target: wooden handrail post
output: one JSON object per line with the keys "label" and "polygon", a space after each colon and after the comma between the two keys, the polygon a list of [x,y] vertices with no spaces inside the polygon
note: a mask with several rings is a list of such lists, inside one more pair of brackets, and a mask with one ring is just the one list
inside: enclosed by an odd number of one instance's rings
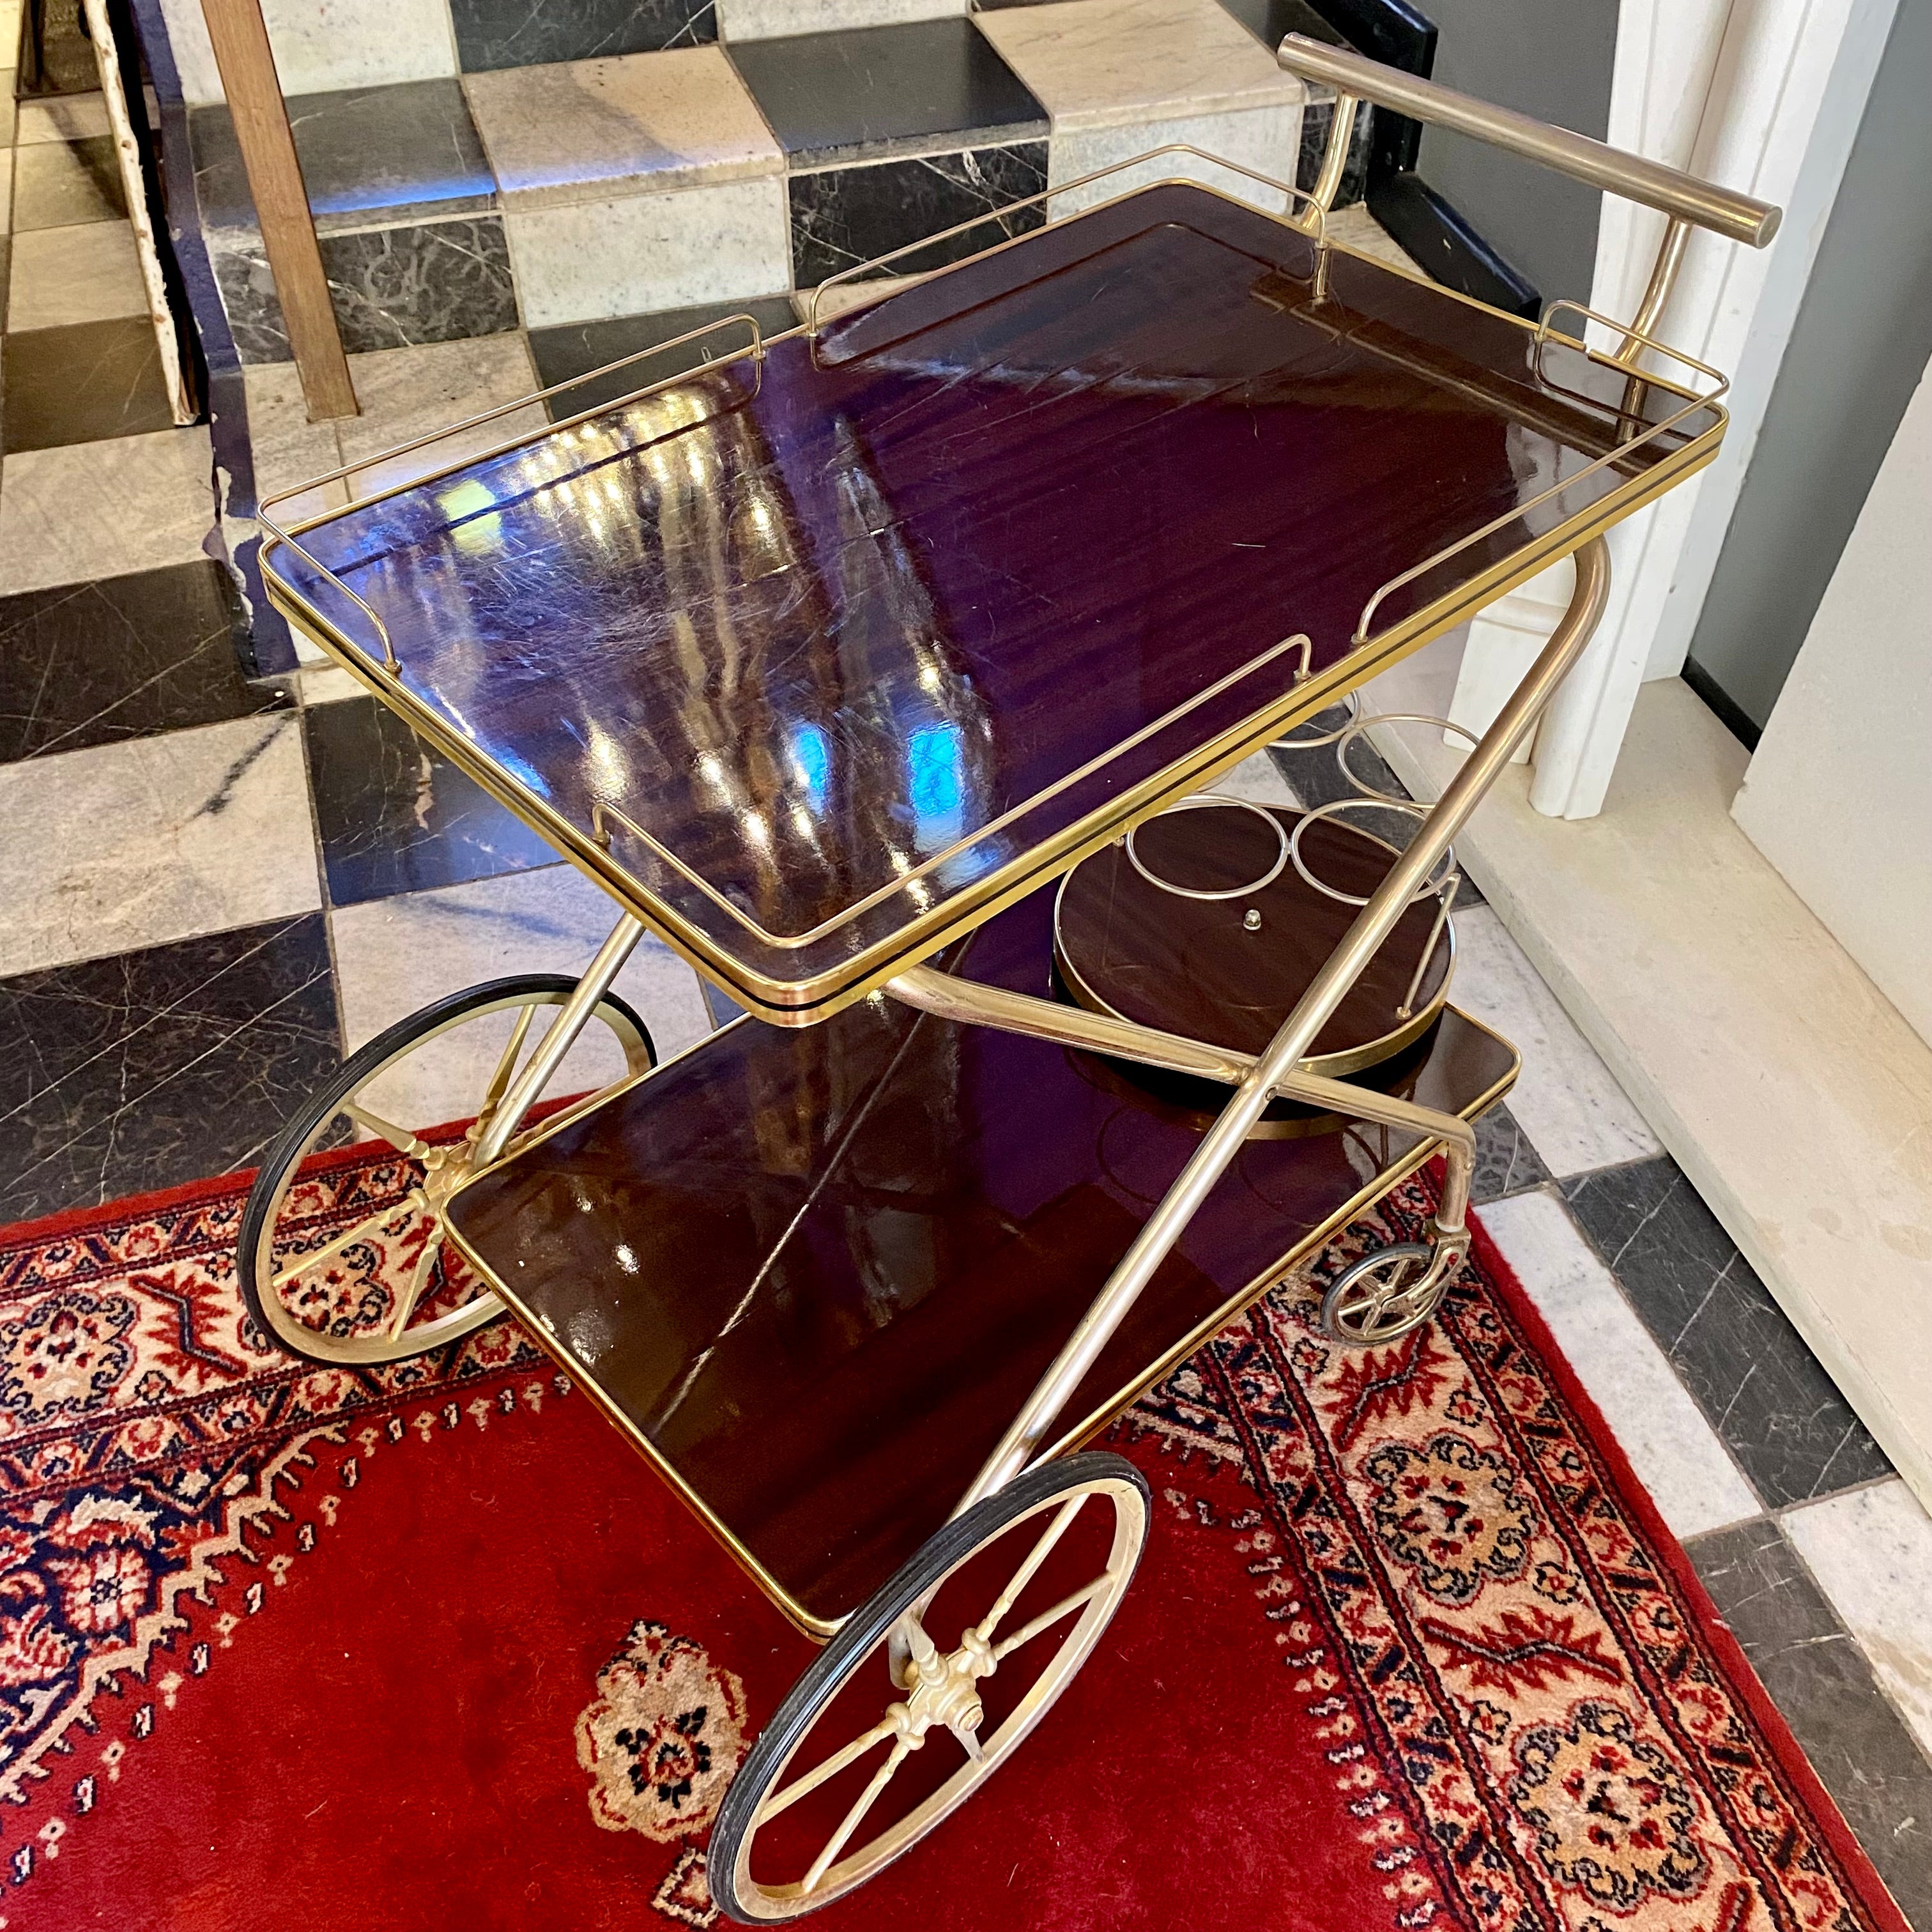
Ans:
{"label": "wooden handrail post", "polygon": [[359,412],[336,322],[306,192],[259,0],[202,0],[202,8],[311,422],[357,415]]}

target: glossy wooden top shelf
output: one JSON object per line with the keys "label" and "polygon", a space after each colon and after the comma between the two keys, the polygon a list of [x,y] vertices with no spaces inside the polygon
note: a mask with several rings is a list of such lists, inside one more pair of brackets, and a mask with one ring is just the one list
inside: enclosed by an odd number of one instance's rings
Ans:
{"label": "glossy wooden top shelf", "polygon": [[[1174,184],[1060,223],[757,356],[712,364],[639,401],[323,520],[300,540],[382,616],[400,668],[389,682],[368,618],[299,554],[271,548],[267,569],[281,605],[375,680],[412,721],[756,1011],[807,1016],[836,1007],[940,934],[966,929],[1005,884],[1064,866],[1146,800],[1190,789],[1297,703],[1291,634],[1309,634],[1315,668],[1354,682],[1374,656],[1352,644],[1365,604],[1392,578],[1501,518],[1496,530],[1382,604],[1376,631],[1442,619],[1508,568],[1631,506],[1661,474],[1714,448],[1722,412],[1711,406],[1585,477],[1579,472],[1684,403],[1513,321],[1339,250],[1319,292],[1312,244],[1295,230],[1198,187]],[[1579,478],[1556,500],[1525,507],[1562,477]]]}

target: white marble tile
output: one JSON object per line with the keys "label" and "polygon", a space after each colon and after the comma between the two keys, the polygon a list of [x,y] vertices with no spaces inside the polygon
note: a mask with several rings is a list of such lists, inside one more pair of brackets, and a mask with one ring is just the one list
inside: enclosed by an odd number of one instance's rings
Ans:
{"label": "white marble tile", "polygon": [[[362,414],[340,420],[335,426],[344,463],[358,464],[400,443],[444,430],[479,413],[534,392],[540,385],[521,333],[369,352],[348,358]],[[350,480],[358,494],[382,488],[500,444],[520,432],[547,424],[541,404],[434,440],[421,450],[356,470]]]}
{"label": "white marble tile", "polygon": [[[448,994],[496,977],[530,972],[580,974],[616,920],[615,904],[571,866],[560,865],[448,888],[403,895],[338,910],[331,916],[346,1043],[351,1051],[393,1022]],[[421,1126],[471,1114],[508,1034],[509,1020],[491,1018],[460,1030],[399,1070],[386,1095],[400,1118]],[[645,939],[616,982],[616,989],[646,1022],[661,1059],[684,1049],[710,1030],[698,982],[693,970],[656,940]],[[623,1063],[610,1036],[599,1030],[572,1049],[550,1090],[555,1095],[584,1090],[620,1076]]]}
{"label": "white marble tile", "polygon": [[[1285,189],[1271,188],[1238,170],[1244,167],[1280,183],[1294,182],[1300,139],[1301,107],[1291,102],[1187,116],[1054,130],[1049,151],[1048,186],[1052,188],[1175,142],[1202,150],[1201,154],[1160,155],[1070,192],[1055,194],[1048,204],[1049,218],[1056,219],[1158,181],[1179,178],[1196,181],[1271,214],[1286,212],[1289,200]],[[1212,157],[1234,163],[1235,167],[1219,166]]]}
{"label": "white marble tile", "polygon": [[791,286],[784,182],[775,176],[716,183],[674,193],[641,195],[538,212],[507,211],[505,220],[525,325],[536,327],[787,292]]}
{"label": "white marble tile", "polygon": [[1216,792],[1261,803],[1295,806],[1299,803],[1290,784],[1266,751],[1252,754],[1214,782],[1210,789]]}
{"label": "white marble tile", "polygon": [[969,11],[968,0],[717,0],[720,32],[726,40],[741,40],[891,24],[962,15]]}
{"label": "white marble tile", "polygon": [[0,594],[195,560],[215,520],[208,430],[197,427],[8,454],[0,465]]}
{"label": "white marble tile", "polygon": [[147,297],[132,230],[125,223],[104,222],[28,231],[15,237],[8,283],[6,328],[10,333],[148,314]]}
{"label": "white marble tile", "polygon": [[1001,9],[976,15],[977,26],[1049,112],[1055,146],[1069,132],[1150,120],[1175,121],[1222,110],[1301,103],[1303,85],[1279,68],[1272,56],[1214,0],[1060,0],[1059,4]]}
{"label": "white marble tile", "polygon": [[721,48],[712,46],[470,74],[463,83],[506,208],[554,206],[716,181],[783,172],[784,156],[748,90]]}
{"label": "white marble tile", "polygon": [[1555,1195],[1535,1191],[1490,1204],[1477,1217],[1516,1273],[1671,1530],[1681,1539],[1760,1514],[1757,1498],[1648,1331]]}
{"label": "white marble tile", "polygon": [[220,101],[225,96],[200,0],[159,0],[160,10],[184,102],[188,106]]}
{"label": "white marble tile", "polygon": [[1510,1108],[1551,1173],[1558,1178],[1657,1154],[1662,1144],[1491,909],[1484,905],[1455,914],[1458,961],[1449,996],[1453,1002],[1504,1035],[1522,1053],[1522,1071],[1509,1097]]}
{"label": "white marble tile", "polygon": [[1932,1520],[1901,1480],[1894,1480],[1791,1510],[1780,1519],[1785,1532],[1869,1658],[1883,1688],[1906,1720],[1928,1756],[1932,1758]]}
{"label": "white marble tile", "polygon": [[321,901],[300,730],[295,713],[284,712],[0,765],[0,826],[33,828],[34,836],[0,838],[0,977],[314,910]]}
{"label": "white marble tile", "polygon": [[[334,421],[310,423],[298,375],[292,362],[250,365],[243,372],[258,503],[275,493],[335,470],[342,461]],[[349,498],[346,482],[338,481],[278,502],[270,514],[284,527],[300,518],[346,504]]]}
{"label": "white marble tile", "polygon": [[458,58],[446,0],[263,0],[263,13],[284,95],[379,86],[456,74]]}

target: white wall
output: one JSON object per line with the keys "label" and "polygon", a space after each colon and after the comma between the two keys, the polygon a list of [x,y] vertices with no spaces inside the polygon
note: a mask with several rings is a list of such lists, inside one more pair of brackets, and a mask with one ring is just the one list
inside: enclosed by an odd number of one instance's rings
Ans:
{"label": "white wall", "polygon": [[1738,824],[1922,1036],[1932,1043],[1932,368],[1928,368],[1905,412],[1768,722],[1732,809]]}

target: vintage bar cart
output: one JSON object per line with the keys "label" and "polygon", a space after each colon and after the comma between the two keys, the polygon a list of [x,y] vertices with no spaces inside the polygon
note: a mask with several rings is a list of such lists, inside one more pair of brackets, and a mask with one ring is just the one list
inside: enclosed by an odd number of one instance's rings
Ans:
{"label": "vintage bar cart", "polygon": [[[1210,174],[1105,199],[1098,176],[999,212],[989,249],[953,231],[879,264],[920,271],[770,340],[746,316],[661,347],[688,364],[667,381],[491,443],[482,417],[458,428],[446,466],[338,506],[345,471],[308,487],[309,516],[264,542],[270,594],[293,622],[618,902],[619,921],[581,979],[506,979],[442,1001],[370,1042],[270,1152],[248,1208],[239,1266],[257,1320],[294,1352],[341,1365],[400,1360],[514,1311],[823,1651],[749,1752],[718,1814],[708,1876],[723,1910],[743,1922],[787,1918],[842,1896],[915,1842],[1012,1750],[1096,1646],[1132,1574],[1148,1526],[1147,1486],[1128,1462],[1081,1447],[1203,1340],[1438,1153],[1447,1174],[1429,1240],[1366,1252],[1334,1276],[1322,1320],[1336,1341],[1374,1345],[1426,1320],[1465,1252],[1474,1121],[1514,1078],[1514,1051],[1448,1004],[1454,837],[1588,640],[1606,592],[1602,530],[1711,460],[1724,430],[1720,377],[1650,338],[1690,225],[1762,246],[1774,209],[1294,38],[1282,65],[1338,90],[1331,142],[1312,196],[1175,148],[1147,173]],[[1497,314],[1339,245],[1326,226],[1358,100],[1457,128],[1661,209],[1671,223],[1643,313],[1626,327],[1560,305],[1533,323]],[[1351,742],[1319,719],[1378,671],[1565,554],[1577,589],[1558,630],[1438,802],[1394,840],[1345,803],[1303,814],[1202,794],[1216,776],[1282,734]],[[612,982],[646,931],[674,948],[746,1014],[663,1066]],[[299,1163],[350,1129],[391,1140],[404,1179],[346,1234],[313,1226]],[[412,1054],[479,1024],[496,1028],[453,1129],[399,1128],[379,1103]],[[554,1105],[590,1034],[627,1070],[601,1091]],[[416,1257],[400,1294],[369,1264],[377,1234]]]}

